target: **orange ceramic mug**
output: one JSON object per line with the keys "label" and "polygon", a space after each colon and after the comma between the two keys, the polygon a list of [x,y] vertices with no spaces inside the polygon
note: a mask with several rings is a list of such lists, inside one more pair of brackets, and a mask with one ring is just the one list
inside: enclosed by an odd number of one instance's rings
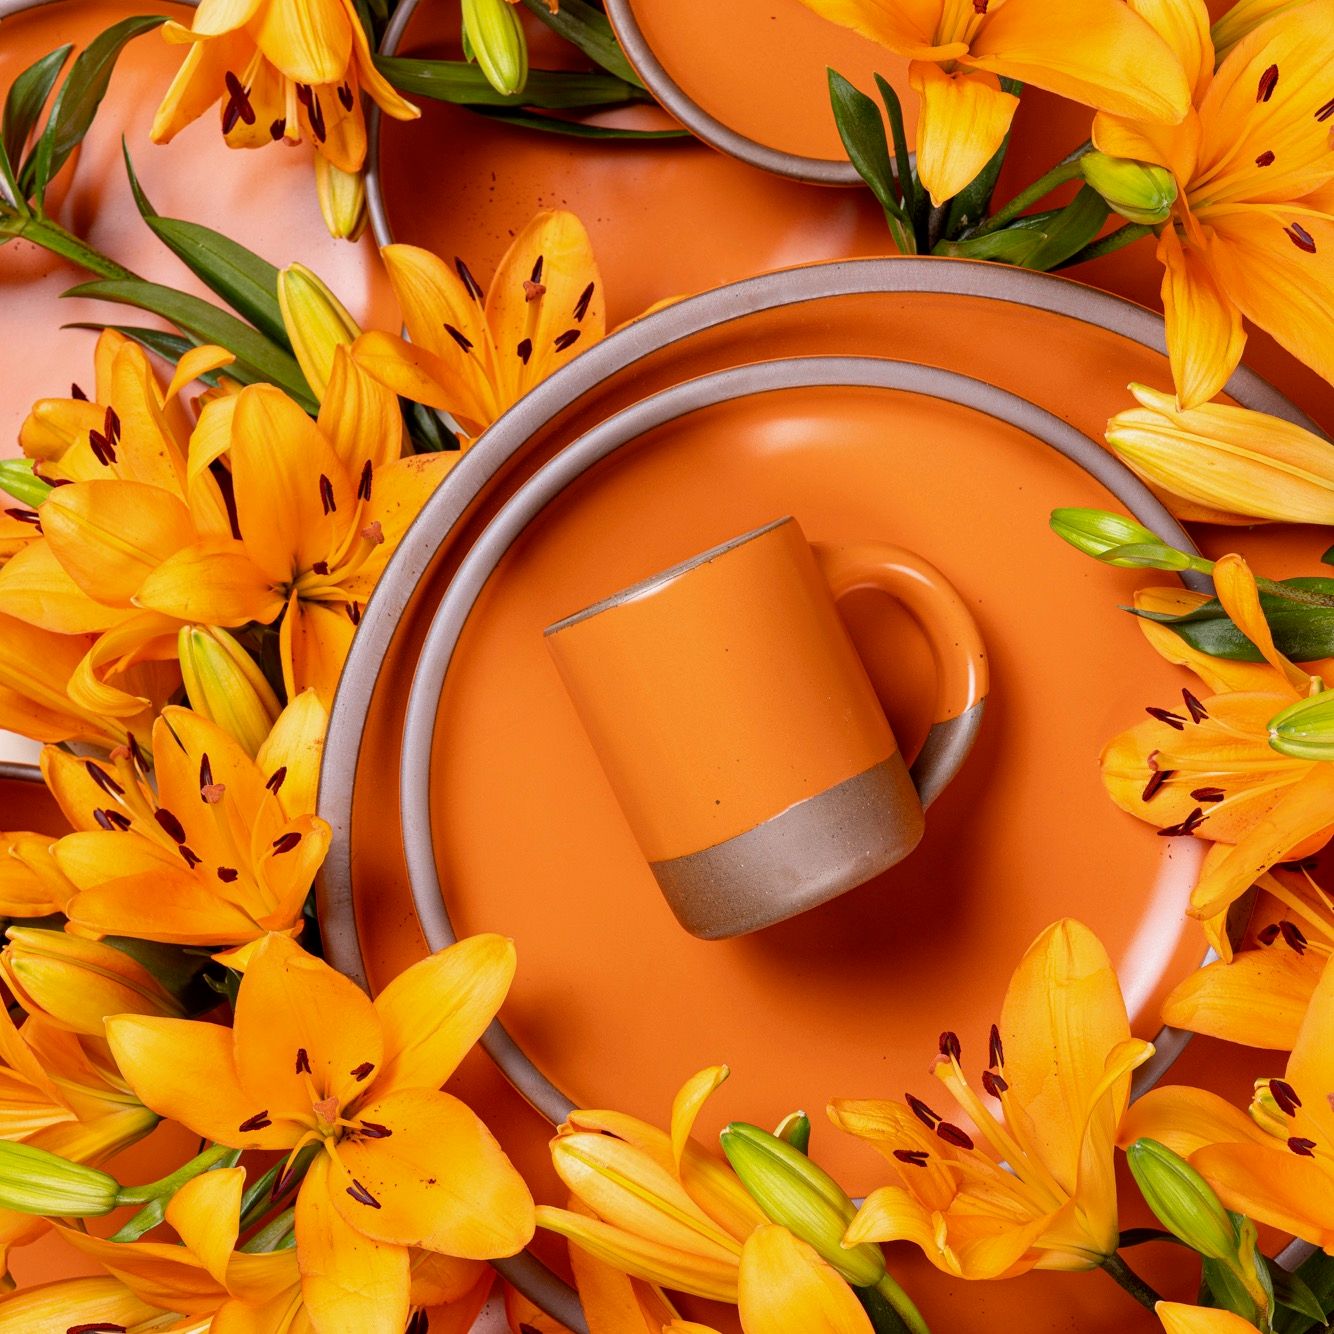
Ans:
{"label": "orange ceramic mug", "polygon": [[[714,940],[753,931],[806,910],[863,883],[909,854],[925,832],[923,810],[957,772],[974,740],[987,688],[986,654],[975,624],[957,593],[932,566],[906,551],[877,542],[812,546],[790,516],[723,544],[552,625],[545,632],[556,666],[651,868],[680,923],[695,936]],[[835,598],[864,586],[883,590],[901,601],[923,628],[932,647],[939,677],[935,721],[911,774],[835,606]]]}

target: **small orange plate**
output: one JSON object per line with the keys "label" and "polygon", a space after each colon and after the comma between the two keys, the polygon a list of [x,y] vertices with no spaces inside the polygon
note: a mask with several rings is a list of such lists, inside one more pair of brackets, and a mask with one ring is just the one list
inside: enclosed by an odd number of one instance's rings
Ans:
{"label": "small orange plate", "polygon": [[[1111,806],[1100,785],[1097,758],[1102,743],[1151,704],[1171,703],[1181,683],[1122,612],[1137,576],[1095,565],[1063,546],[1046,527],[1056,505],[1121,506],[1094,478],[1029,435],[970,409],[909,393],[813,387],[760,394],[692,413],[601,463],[542,512],[501,562],[469,618],[440,697],[430,786],[439,877],[458,934],[497,930],[516,939],[521,965],[504,1017],[514,1038],[555,1085],[581,1106],[612,1106],[661,1118],[679,1082],[702,1066],[728,1061],[735,1073],[708,1113],[774,1122],[797,1106],[819,1115],[830,1096],[930,1095],[928,1067],[941,1026],[956,1028],[980,1069],[1010,970],[1039,930],[1061,915],[1079,916],[1101,935],[1119,971],[1137,1032],[1152,1037],[1165,990],[1200,961],[1201,938],[1182,913],[1203,845],[1162,839]],[[961,775],[929,812],[927,839],[907,861],[867,886],[786,924],[729,942],[699,942],[680,929],[666,907],[560,683],[541,636],[546,624],[698,551],[790,512],[813,540],[888,539],[920,553],[940,568],[970,604],[989,647],[993,686],[979,743]],[[889,599],[867,592],[843,603],[854,636],[905,751],[919,742],[930,716],[933,670],[919,631]],[[869,1189],[877,1178],[852,1140],[823,1134],[821,1159],[850,1189]]]}

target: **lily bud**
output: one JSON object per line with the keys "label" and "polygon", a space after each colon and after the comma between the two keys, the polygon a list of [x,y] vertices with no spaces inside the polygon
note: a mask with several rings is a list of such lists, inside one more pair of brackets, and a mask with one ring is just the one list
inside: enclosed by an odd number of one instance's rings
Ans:
{"label": "lily bud", "polygon": [[1232,48],[1253,30],[1278,14],[1308,2],[1308,0],[1238,0],[1212,25],[1211,36],[1215,50],[1215,61],[1220,65]]}
{"label": "lily bud", "polygon": [[1129,517],[1102,510],[1069,507],[1052,510],[1049,522],[1051,529],[1067,543],[1086,554],[1103,560],[1116,549],[1128,546],[1161,546],[1156,535],[1139,523]]}
{"label": "lily bud", "polygon": [[1163,167],[1130,159],[1112,157],[1097,151],[1091,151],[1080,157],[1079,164],[1085,180],[1113,210],[1133,223],[1155,225],[1166,221],[1177,198],[1178,188],[1174,176]]}
{"label": "lily bud", "polygon": [[9,943],[0,954],[0,974],[18,1002],[29,1014],[42,1016],[57,1027],[88,1036],[103,1037],[106,1017],[126,1013],[181,1018],[185,1011],[145,966],[106,941],[87,939],[56,930],[13,926],[7,931]]}
{"label": "lily bud", "polygon": [[36,511],[54,489],[35,475],[33,461],[28,459],[0,459],[0,489],[29,508]]}
{"label": "lily bud", "polygon": [[463,0],[462,11],[465,34],[479,66],[490,84],[500,93],[510,95],[523,92],[528,76],[528,56],[526,39],[516,11],[516,5],[508,0]]}
{"label": "lily bud", "polygon": [[1151,1139],[1138,1139],[1126,1151],[1127,1162],[1144,1199],[1163,1226],[1202,1255],[1216,1260],[1236,1260],[1239,1241],[1235,1226],[1210,1186],[1184,1159],[1161,1144]]}
{"label": "lily bud", "polygon": [[784,1118],[774,1130],[774,1135],[779,1139],[791,1145],[803,1154],[808,1154],[811,1131],[811,1123],[809,1117],[803,1112],[798,1111],[790,1114]]}
{"label": "lily bud", "polygon": [[869,1287],[879,1282],[886,1271],[881,1248],[868,1242],[845,1248],[841,1242],[857,1210],[838,1183],[791,1144],[755,1126],[734,1121],[721,1134],[722,1147],[736,1175],[770,1220],[802,1239],[854,1286]]}
{"label": "lily bud", "polygon": [[1296,758],[1320,761],[1334,761],[1334,690],[1328,690],[1298,701],[1273,717],[1268,726],[1269,744],[1276,751]]}
{"label": "lily bud", "polygon": [[1129,388],[1141,407],[1124,411],[1109,419],[1105,439],[1117,455],[1146,482],[1208,512],[1196,512],[1177,506],[1178,517],[1227,522],[1270,521],[1334,525],[1334,444],[1285,420],[1242,407],[1213,403],[1182,410],[1173,396],[1134,383]]}
{"label": "lily bud", "polygon": [[72,1162],[55,1154],[26,1143],[0,1141],[0,1207],[31,1215],[50,1217],[87,1217],[104,1215],[116,1208],[120,1187],[116,1179],[92,1167]]}
{"label": "lily bud", "polygon": [[214,627],[186,625],[179,630],[178,645],[181,673],[192,710],[223,728],[252,758],[257,754],[281,712],[278,698],[254,660],[228,632]]}
{"label": "lily bud", "polygon": [[296,359],[317,397],[323,398],[333,369],[335,349],[340,345],[349,347],[362,332],[347,310],[329,288],[311,270],[295,262],[278,273],[278,297],[284,325]]}
{"label": "lily bud", "polygon": [[364,229],[367,221],[365,182],[363,172],[347,172],[330,163],[322,154],[317,154],[315,165],[316,187],[320,210],[330,236],[336,239],[357,240]]}

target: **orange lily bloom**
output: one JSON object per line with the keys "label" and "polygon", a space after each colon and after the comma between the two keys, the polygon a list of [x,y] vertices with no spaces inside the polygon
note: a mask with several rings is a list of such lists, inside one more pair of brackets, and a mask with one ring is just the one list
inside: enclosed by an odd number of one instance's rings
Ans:
{"label": "orange lily bloom", "polygon": [[1328,143],[1331,103],[1325,75],[1334,59],[1334,0],[1314,0],[1294,7],[1270,6],[1274,15],[1240,35],[1215,70],[1216,53],[1204,0],[1129,0],[1177,54],[1192,87],[1194,108],[1175,129],[1146,124],[1132,114],[1099,115],[1094,122],[1093,141],[1103,153],[1155,163],[1174,173],[1179,189],[1173,215],[1158,237],[1158,256],[1165,269],[1162,291],[1173,377],[1182,408],[1193,408],[1215,397],[1240,362],[1245,342],[1243,316],[1267,331],[1285,348],[1328,379],[1334,378],[1334,351],[1327,333],[1334,300],[1334,161]]}
{"label": "orange lily bloom", "polygon": [[388,245],[381,252],[412,342],[377,330],[363,334],[354,344],[355,361],[396,393],[450,413],[468,436],[477,436],[531,388],[605,335],[605,317],[601,279],[586,230],[575,214],[561,211],[537,214],[519,234],[503,256],[486,295],[464,262],[455,260],[457,272],[432,253],[410,245]]}
{"label": "orange lily bloom", "polygon": [[[1170,660],[1190,666],[1215,692],[1202,700],[1185,690],[1182,709],[1149,709],[1152,717],[1109,742],[1102,755],[1103,782],[1116,804],[1169,835],[1192,835],[1232,846],[1211,860],[1192,894],[1191,916],[1214,921],[1210,938],[1222,937],[1220,916],[1273,865],[1315,851],[1329,836],[1334,795],[1334,765],[1289,757],[1269,746],[1268,723],[1277,712],[1314,691],[1322,680],[1297,668],[1278,652],[1261,608],[1254,578],[1242,557],[1228,555],[1214,564],[1215,590],[1223,608],[1262,654],[1263,663],[1232,662],[1195,651],[1166,626],[1140,621],[1152,644]],[[1203,601],[1203,596],[1176,590],[1151,590],[1136,605],[1184,610]]]}
{"label": "orange lily bloom", "polygon": [[251,620],[267,623],[283,616],[279,642],[287,697],[312,686],[328,708],[360,613],[390,555],[425,500],[457,460],[457,452],[402,456],[402,420],[395,397],[358,369],[340,345],[316,422],[276,387],[256,384],[206,404],[191,440],[190,468],[203,472],[214,459],[227,454],[241,539],[187,541],[170,551],[145,575],[135,594],[137,604],[173,624],[239,625]]}
{"label": "orange lily bloom", "polygon": [[1178,123],[1189,109],[1189,89],[1171,49],[1121,0],[1070,0],[1056,7],[1036,0],[922,0],[911,4],[888,0],[803,0],[815,13],[860,33],[910,61],[908,76],[921,101],[916,143],[917,173],[937,206],[956,195],[974,179],[999,148],[1009,129],[1019,99],[1001,89],[998,76],[1007,76],[1100,109],[1167,125]]}
{"label": "orange lily bloom", "polygon": [[515,1254],[533,1232],[533,1202],[522,1180],[476,1115],[457,1099],[438,1090],[499,1009],[514,972],[514,946],[496,935],[467,939],[410,967],[372,1001],[353,983],[285,937],[272,935],[255,947],[239,988],[233,1028],[185,1020],[120,1015],[107,1021],[108,1040],[122,1071],[149,1106],[207,1138],[238,1149],[284,1150],[292,1161],[309,1144],[319,1148],[300,1186],[295,1207],[296,1246],[304,1302],[313,1324],[321,1330],[401,1331],[409,1315],[409,1246],[475,1261]]}
{"label": "orange lily bloom", "polygon": [[[836,1125],[874,1144],[894,1167],[898,1181],[868,1196],[845,1237],[845,1244],[910,1240],[943,1272],[970,1279],[1007,1277],[1033,1269],[1083,1270],[1097,1266],[1118,1247],[1118,1217],[1113,1162],[1116,1127],[1128,1103],[1131,1071],[1150,1057],[1154,1047],[1132,1037],[1117,977],[1101,944],[1087,927],[1068,919],[1050,926],[1029,949],[1010,982],[998,1026],[993,1027],[983,1090],[1001,1106],[999,1118],[963,1075],[958,1038],[946,1032],[934,1071],[975,1130],[945,1120],[921,1098],[898,1102],[835,1100],[829,1112]],[[974,1145],[977,1133],[991,1152]]]}
{"label": "orange lily bloom", "polygon": [[[54,860],[76,891],[65,907],[73,928],[91,935],[119,934],[170,943],[215,946],[252,943],[272,931],[297,934],[306,897],[330,840],[329,826],[309,811],[315,779],[304,771],[315,761],[308,749],[291,749],[305,734],[279,725],[254,760],[224,730],[187,709],[168,707],[153,728],[154,792],[137,748],[122,748],[108,761],[81,758],[52,747],[43,752],[43,771],[49,787],[76,831],[55,844]],[[298,698],[288,711],[304,711],[311,701]]]}
{"label": "orange lily bloom", "polygon": [[171,21],[163,29],[166,41],[190,48],[156,115],[150,134],[154,142],[164,143],[215,104],[219,105],[223,134],[230,147],[258,147],[280,140],[298,142],[308,135],[323,158],[334,167],[348,173],[360,171],[366,155],[366,133],[361,94],[364,90],[387,114],[404,121],[420,115],[376,69],[362,22],[352,0],[205,0],[196,9],[190,29]]}
{"label": "orange lily bloom", "polygon": [[1197,1089],[1171,1086],[1150,1091],[1130,1109],[1119,1135],[1123,1146],[1143,1137],[1154,1138],[1184,1157],[1207,1179],[1226,1207],[1311,1242],[1334,1254],[1334,1108],[1328,1096],[1334,1085],[1334,1045],[1328,1040],[1334,1020],[1334,965],[1327,963],[1316,987],[1283,1076],[1258,1082],[1249,1117],[1216,1095]]}

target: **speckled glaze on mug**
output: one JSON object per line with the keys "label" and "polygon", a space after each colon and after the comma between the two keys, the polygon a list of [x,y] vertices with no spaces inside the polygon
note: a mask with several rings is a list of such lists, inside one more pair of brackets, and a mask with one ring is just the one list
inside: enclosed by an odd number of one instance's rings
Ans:
{"label": "speckled glaze on mug", "polygon": [[[701,939],[729,939],[783,921],[864,883],[912,853],[925,831],[923,807],[956,773],[975,737],[987,687],[985,653],[976,627],[958,595],[933,566],[898,548],[874,542],[811,546],[795,519],[786,517],[730,540],[559,621],[544,632],[556,667],[659,886],[683,928]],[[939,679],[934,736],[915,782],[836,607],[835,597],[867,586],[899,598],[921,624],[932,646]]]}

